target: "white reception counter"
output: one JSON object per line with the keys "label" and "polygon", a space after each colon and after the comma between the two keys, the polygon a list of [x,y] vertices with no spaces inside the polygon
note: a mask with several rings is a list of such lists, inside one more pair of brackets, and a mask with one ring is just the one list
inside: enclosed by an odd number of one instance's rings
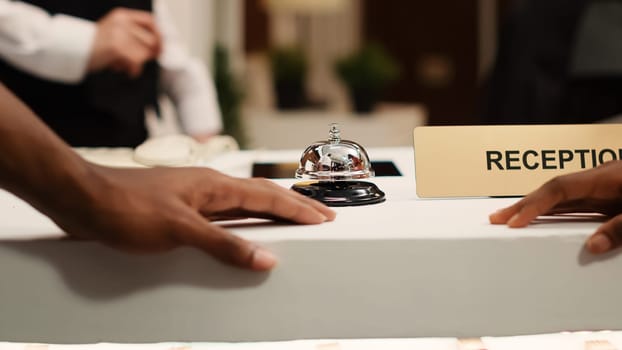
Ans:
{"label": "white reception counter", "polygon": [[[195,341],[247,341],[348,338],[449,337],[517,335],[576,330],[622,329],[622,283],[617,279],[622,265],[618,252],[596,259],[583,251],[583,241],[600,223],[588,217],[547,218],[525,229],[515,230],[487,224],[488,214],[516,199],[489,199],[423,200],[416,198],[412,149],[406,148],[368,150],[372,160],[393,160],[405,176],[373,180],[387,193],[387,202],[374,206],[337,208],[338,216],[335,222],[314,226],[300,226],[257,221],[248,221],[224,224],[235,233],[263,244],[279,255],[280,265],[269,274],[258,274],[224,266],[199,251],[187,247],[158,256],[130,256],[95,243],[58,240],[63,235],[53,223],[11,195],[0,192],[0,340],[57,343]],[[297,161],[300,151],[234,152],[206,164],[233,175],[249,176],[252,161]],[[293,180],[276,180],[284,186],[291,186]]]}

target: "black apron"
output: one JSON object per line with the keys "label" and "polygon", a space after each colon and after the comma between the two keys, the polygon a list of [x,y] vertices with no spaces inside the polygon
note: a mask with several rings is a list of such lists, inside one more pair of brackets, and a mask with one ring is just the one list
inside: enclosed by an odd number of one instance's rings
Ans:
{"label": "black apron", "polygon": [[[135,147],[146,139],[147,133],[144,120],[145,108],[149,106],[157,107],[157,92],[159,68],[155,60],[146,64],[141,75],[137,78],[130,78],[125,74],[107,70],[87,75],[82,82],[75,84],[65,84],[39,78],[18,69],[0,59],[0,80],[21,99],[45,122],[61,137],[73,147]],[[24,0],[26,2],[45,9],[51,14],[64,14],[93,21],[97,21],[114,8],[121,7],[152,11],[152,0]]]}

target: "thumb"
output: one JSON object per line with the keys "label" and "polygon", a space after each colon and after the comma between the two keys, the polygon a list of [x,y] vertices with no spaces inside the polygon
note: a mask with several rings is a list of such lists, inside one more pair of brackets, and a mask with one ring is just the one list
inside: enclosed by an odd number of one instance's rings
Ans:
{"label": "thumb", "polygon": [[586,244],[587,248],[591,253],[598,254],[605,253],[616,248],[622,244],[622,215],[618,215],[608,221],[599,227],[597,231],[589,238]]}
{"label": "thumb", "polygon": [[272,269],[278,262],[277,258],[269,251],[246,240],[232,234],[223,228],[215,224],[211,224],[201,217],[198,224],[180,234],[181,239],[183,243],[196,247],[202,250],[227,264],[256,271],[264,271]]}

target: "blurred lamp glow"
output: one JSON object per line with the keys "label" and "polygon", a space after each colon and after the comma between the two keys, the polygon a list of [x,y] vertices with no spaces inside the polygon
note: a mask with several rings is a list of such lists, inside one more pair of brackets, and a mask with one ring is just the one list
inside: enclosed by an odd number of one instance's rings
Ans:
{"label": "blurred lamp glow", "polygon": [[341,10],[345,7],[347,0],[264,0],[267,7],[270,11],[305,13],[324,13],[337,12]]}

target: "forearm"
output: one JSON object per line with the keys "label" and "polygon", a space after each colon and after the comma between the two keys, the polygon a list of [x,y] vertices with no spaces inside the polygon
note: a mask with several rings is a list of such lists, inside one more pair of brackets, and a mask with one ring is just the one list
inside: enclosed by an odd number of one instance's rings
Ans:
{"label": "forearm", "polygon": [[274,255],[255,244],[235,236],[219,225],[212,224],[210,219],[251,216],[261,218],[278,218],[304,224],[317,224],[334,219],[335,213],[319,203],[267,180],[236,179],[209,169],[190,168],[182,169],[108,169],[91,165],[78,156],[43,124],[4,87],[0,84],[0,185],[24,199],[49,217],[69,236],[84,239],[93,239],[128,252],[162,252],[184,245],[195,246],[227,263],[259,271],[268,270],[274,267],[277,261]]}
{"label": "forearm", "polygon": [[27,201],[40,210],[47,213],[53,202],[62,208],[63,204],[88,197],[88,179],[94,176],[95,168],[83,160],[74,152],[5,87],[0,84],[0,187],[8,190]]}

